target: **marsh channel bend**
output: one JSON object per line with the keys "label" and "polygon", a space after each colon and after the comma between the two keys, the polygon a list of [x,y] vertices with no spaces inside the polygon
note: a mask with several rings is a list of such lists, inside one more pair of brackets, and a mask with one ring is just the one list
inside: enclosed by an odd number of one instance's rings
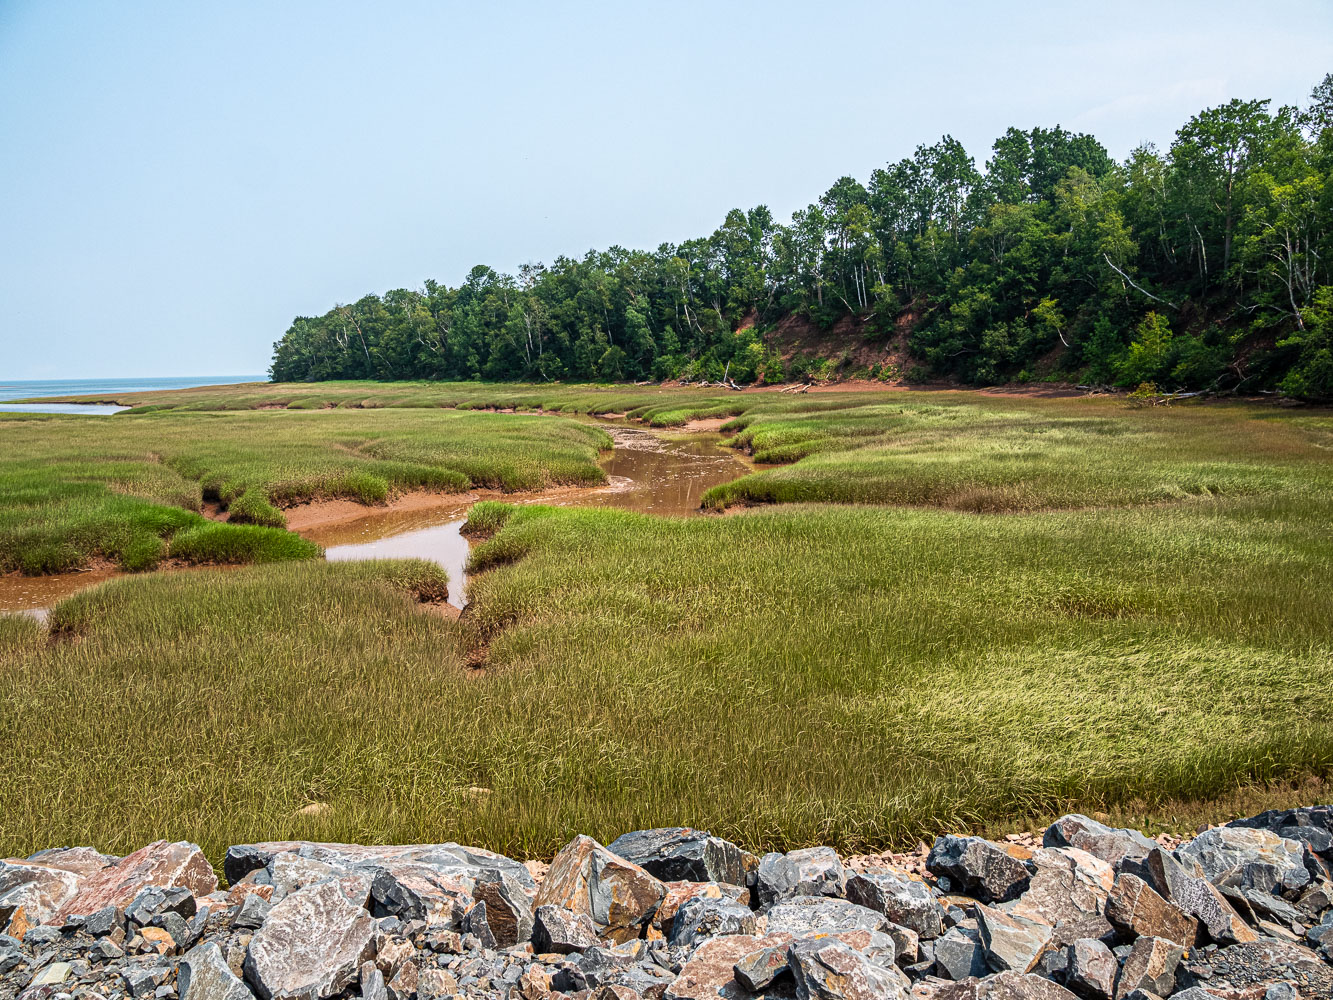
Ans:
{"label": "marsh channel bend", "polygon": [[[600,461],[609,481],[602,486],[557,488],[537,495],[517,495],[512,502],[559,506],[614,507],[661,515],[682,516],[697,513],[705,490],[737,478],[753,470],[735,451],[720,446],[721,435],[715,432],[663,434],[621,425],[608,425],[615,441],[614,450]],[[423,558],[444,566],[449,578],[449,603],[461,609],[466,603],[466,567],[470,543],[460,534],[473,500],[450,504],[446,501],[439,506],[420,510],[370,512],[354,520],[303,532],[305,536],[325,547],[329,561],[392,558]]]}
{"label": "marsh channel bend", "polygon": [[[538,493],[499,495],[499,499],[557,506],[615,507],[662,515],[681,516],[697,513],[705,490],[753,471],[753,467],[735,451],[721,447],[718,432],[657,432],[597,419],[612,435],[615,449],[600,461],[609,481],[596,487],[562,487]],[[476,494],[440,495],[438,502],[411,509],[383,510],[371,507],[351,519],[301,530],[303,535],[325,547],[329,561],[393,558],[423,558],[443,565],[449,577],[449,603],[461,609],[466,603],[466,565],[470,546],[460,532]],[[47,576],[0,576],[0,613],[27,613],[44,619],[52,604],[88,587],[125,574],[108,568]]]}

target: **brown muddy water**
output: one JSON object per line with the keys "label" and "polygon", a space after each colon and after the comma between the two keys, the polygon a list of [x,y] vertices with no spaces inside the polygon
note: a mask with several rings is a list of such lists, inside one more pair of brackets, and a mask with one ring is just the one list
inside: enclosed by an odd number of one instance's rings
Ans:
{"label": "brown muddy water", "polygon": [[[614,451],[600,462],[609,479],[605,486],[561,488],[529,496],[506,498],[516,503],[537,503],[553,506],[616,507],[657,515],[682,516],[697,513],[705,490],[743,475],[753,470],[735,451],[720,447],[720,434],[657,434],[636,428],[614,425],[609,428],[615,440]],[[450,578],[448,602],[459,609],[466,605],[466,567],[470,543],[460,534],[472,501],[450,504],[445,497],[441,507],[425,510],[371,512],[352,521],[306,531],[302,534],[325,547],[329,561],[389,558],[424,558],[442,565]]]}
{"label": "brown muddy water", "polygon": [[[738,452],[720,446],[720,433],[656,432],[598,420],[614,436],[614,450],[600,461],[609,481],[603,486],[559,488],[534,494],[496,495],[505,501],[561,506],[616,507],[658,515],[681,516],[697,513],[705,490],[755,470]],[[470,544],[459,532],[476,497],[440,494],[438,504],[396,511],[367,508],[363,516],[300,530],[301,534],[324,547],[329,561],[420,557],[441,564],[450,578],[448,603],[460,609],[466,605],[466,565]],[[76,592],[122,574],[110,569],[40,577],[0,576],[0,613],[25,613],[44,619],[51,606]]]}

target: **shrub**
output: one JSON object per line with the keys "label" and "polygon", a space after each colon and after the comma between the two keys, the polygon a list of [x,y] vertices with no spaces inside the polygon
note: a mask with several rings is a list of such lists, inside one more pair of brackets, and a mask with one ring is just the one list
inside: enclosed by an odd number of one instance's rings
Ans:
{"label": "shrub", "polygon": [[171,540],[169,552],[171,557],[191,563],[208,563],[231,564],[272,562],[320,557],[322,549],[314,543],[284,530],[268,527],[222,523],[208,523],[179,533]]}
{"label": "shrub", "polygon": [[236,523],[243,523],[277,527],[286,527],[286,520],[283,514],[269,502],[262,490],[256,487],[250,487],[229,505],[229,521]]}

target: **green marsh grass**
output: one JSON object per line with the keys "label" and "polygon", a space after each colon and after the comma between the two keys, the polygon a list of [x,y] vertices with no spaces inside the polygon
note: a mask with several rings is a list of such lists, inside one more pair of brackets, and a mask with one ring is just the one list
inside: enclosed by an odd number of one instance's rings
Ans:
{"label": "green marsh grass", "polygon": [[[473,507],[471,605],[457,622],[420,607],[442,593],[442,576],[421,563],[327,564],[315,560],[114,581],[56,606],[50,638],[32,622],[0,619],[0,667],[13,695],[0,709],[9,752],[0,767],[0,849],[17,854],[64,842],[125,851],[157,836],[194,838],[216,858],[229,842],[287,837],[382,842],[457,839],[522,856],[545,855],[581,831],[605,840],[632,828],[684,824],[705,827],[756,850],[829,842],[845,849],[908,845],[942,830],[1030,827],[1070,809],[1168,825],[1309,799],[1333,773],[1333,565],[1330,415],[1230,405],[1128,410],[1115,401],[1010,399],[967,393],[729,394],[654,389],[341,384],[190,392],[198,409],[273,405],[281,391],[321,412],[180,412],[111,418],[196,429],[192,447],[224,448],[183,475],[180,462],[146,466],[145,481],[165,495],[198,487],[208,475],[269,491],[288,458],[280,446],[266,462],[216,426],[327,450],[337,441],[368,462],[423,462],[420,442],[383,422],[461,419],[455,448],[507,427],[550,426],[555,452],[586,470],[598,442],[548,418],[432,411],[439,406],[626,413],[673,427],[702,415],[727,416],[734,446],[783,463],[712,491],[711,505],[772,504],[733,515],[667,519],[623,511],[483,503]],[[352,463],[329,475],[380,475]],[[311,801],[330,806],[316,816],[296,812]],[[530,460],[514,438],[514,463]]]}
{"label": "green marsh grass", "polygon": [[[0,767],[0,849],[13,854],[68,841],[122,851],[160,835],[196,839],[216,858],[229,842],[285,837],[386,842],[457,839],[524,856],[547,854],[580,830],[604,839],[633,828],[684,823],[708,828],[757,850],[828,841],[846,849],[911,844],[940,830],[1035,824],[1068,809],[1161,814],[1270,783],[1285,787],[1329,776],[1333,761],[1333,603],[1327,503],[1257,497],[1160,507],[995,516],[936,510],[822,506],[784,506],[723,518],[666,519],[616,510],[486,505],[468,612],[456,623],[419,608],[413,593],[439,597],[439,574],[421,563],[292,563],[120,579],[57,605],[48,642],[29,623],[0,630],[0,663],[10,695],[0,712],[9,751]],[[316,817],[296,813],[311,801],[330,806]]]}
{"label": "green marsh grass", "polygon": [[[281,508],[305,501],[341,497],[378,505],[400,490],[424,489],[454,492],[478,486],[510,491],[605,481],[596,459],[611,438],[598,428],[542,417],[414,410],[359,412],[181,412],[162,410],[144,415],[120,414],[111,417],[0,415],[0,572],[48,573],[75,569],[100,556],[132,571],[151,568],[167,555],[188,560],[212,553],[263,561],[313,552],[284,531]],[[221,502],[237,524],[212,525],[199,513],[205,500]]]}

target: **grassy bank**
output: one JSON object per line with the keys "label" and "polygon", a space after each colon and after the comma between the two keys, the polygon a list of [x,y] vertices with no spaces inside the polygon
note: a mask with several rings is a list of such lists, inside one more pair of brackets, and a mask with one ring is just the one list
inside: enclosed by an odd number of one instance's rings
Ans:
{"label": "grassy bank", "polygon": [[779,465],[709,491],[705,504],[832,502],[925,505],[990,512],[1162,503],[1197,497],[1271,495],[1333,489],[1327,450],[1333,443],[1333,415],[1326,410],[1290,411],[1246,403],[1130,408],[1121,397],[1042,399],[958,391],[843,391],[797,394],[624,386],[333,382],[299,385],[263,383],[123,395],[116,402],[177,411],[304,407],[344,410],[445,407],[623,415],[656,427],[675,427],[696,419],[723,418],[731,446],[747,451],[758,463]]}
{"label": "grassy bank", "polygon": [[712,489],[705,498],[706,506],[723,507],[733,503],[828,502],[939,506],[981,512],[1020,511],[1115,505],[1159,504],[1199,498],[1328,493],[1333,487],[1328,448],[1333,441],[1333,416],[1283,412],[1247,404],[1134,409],[1112,399],[1010,399],[952,394],[945,399],[858,400],[843,408],[801,413],[798,402],[754,409],[724,425],[732,446],[748,450],[760,463],[787,463]]}
{"label": "grassy bank", "polygon": [[[101,557],[133,570],[151,568],[167,555],[189,561],[254,561],[319,554],[316,548],[283,531],[283,507],[313,499],[344,497],[372,505],[408,488],[457,491],[479,486],[518,491],[556,484],[602,482],[597,453],[611,441],[602,430],[566,421],[475,413],[399,410],[384,412],[158,412],[97,417],[0,414],[0,435],[6,444],[0,462],[0,572],[45,573],[73,569]],[[231,524],[213,525],[199,513],[205,500],[218,501],[229,510]]]}
{"label": "grassy bank", "polygon": [[[1333,773],[1333,545],[1329,415],[1233,405],[1132,410],[1115,401],[1006,399],[974,394],[733,394],[719,401],[682,391],[553,387],[537,400],[543,409],[626,411],[669,425],[725,408],[734,445],[785,463],[714,490],[713,505],[781,501],[737,516],[665,519],[613,510],[479,504],[472,512],[475,569],[468,612],[455,623],[417,607],[413,594],[439,594],[439,575],[418,564],[297,563],[116,581],[57,606],[52,641],[30,621],[0,618],[0,668],[14,696],[0,711],[11,752],[0,766],[0,850],[13,853],[64,842],[126,850],[156,836],[193,837],[215,853],[230,842],[283,837],[393,841],[458,839],[525,856],[547,853],[578,830],[606,839],[631,828],[685,823],[709,828],[759,850],[825,841],[852,848],[908,843],[941,830],[1031,825],[1065,810],[1100,811],[1141,825],[1179,824],[1306,797]],[[337,469],[452,468],[433,444],[544,476],[593,471],[599,429],[545,418],[424,408],[337,407],[324,413],[168,411],[80,423],[154,440],[148,461],[102,445],[110,468],[143,469],[143,480],[91,479],[110,498],[121,480],[154,484],[159,496],[235,481],[277,503],[279,484]],[[532,387],[472,387],[460,406],[517,406]],[[49,430],[26,445],[29,475],[41,456],[88,455]],[[177,528],[172,542],[218,543]]]}
{"label": "grassy bank", "polygon": [[637,827],[689,822],[761,848],[829,841],[847,848],[908,843],[939,829],[1029,823],[1069,808],[1168,819],[1179,802],[1225,797],[1261,782],[1297,783],[1333,768],[1333,637],[1327,505],[1254,498],[1179,507],[992,517],[945,511],[790,506],[727,518],[663,519],[612,510],[484,506],[472,610],[457,624],[426,613],[379,581],[387,572],[412,589],[420,566],[310,563],[121,580],[58,606],[51,644],[26,622],[6,621],[2,670],[13,697],[0,711],[11,752],[0,766],[0,849],[13,852],[66,841],[123,849],[159,835],[193,837],[215,852],[229,842],[268,837],[403,841],[454,838],[521,854],[543,854],[580,829],[604,838]]}

